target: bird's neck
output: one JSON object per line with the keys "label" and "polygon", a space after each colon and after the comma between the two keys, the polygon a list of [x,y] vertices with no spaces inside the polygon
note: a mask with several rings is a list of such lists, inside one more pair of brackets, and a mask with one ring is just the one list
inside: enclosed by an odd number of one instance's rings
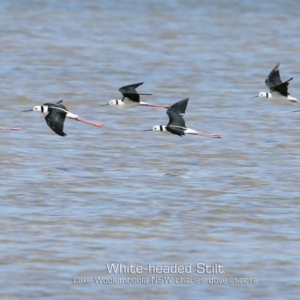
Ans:
{"label": "bird's neck", "polygon": [[267,94],[266,92],[265,98],[272,98],[272,93],[268,92]]}
{"label": "bird's neck", "polygon": [[116,101],[116,105],[124,105],[124,100],[125,98],[121,99],[117,99]]}
{"label": "bird's neck", "polygon": [[48,105],[42,105],[41,108],[41,112],[45,115],[47,115],[49,112],[49,110],[48,107],[49,109]]}

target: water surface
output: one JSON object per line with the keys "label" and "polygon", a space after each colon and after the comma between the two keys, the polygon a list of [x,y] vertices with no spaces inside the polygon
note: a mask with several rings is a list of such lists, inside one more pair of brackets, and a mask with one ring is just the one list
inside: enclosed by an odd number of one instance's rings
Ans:
{"label": "water surface", "polygon": [[[300,3],[293,0],[286,1],[284,5],[268,1],[230,1],[163,1],[106,1],[36,1],[32,2],[3,0],[0,5],[1,126],[22,126],[22,132],[2,132],[1,155],[1,255],[1,295],[3,299],[99,299],[159,299],[254,299],[298,299],[299,295],[299,160],[299,114],[291,112],[299,107],[289,102],[278,103],[250,97],[267,90],[263,81],[275,64],[281,62],[281,75],[284,80],[294,77],[290,85],[291,96],[300,97],[299,16]],[[181,137],[141,131],[168,121],[164,110],[143,107],[126,110],[99,105],[120,97],[118,90],[122,85],[145,81],[138,91],[154,94],[142,100],[158,104],[172,104],[186,97],[190,98],[186,116],[187,126],[198,130],[222,134],[222,140],[191,136]],[[159,274],[107,274],[106,263],[118,263],[145,267],[149,264],[160,266],[192,265],[192,274],[182,274],[184,278],[205,278],[205,284],[175,284],[180,274],[171,274],[172,284],[96,284],[93,277],[116,278],[150,278]],[[41,115],[21,111],[46,102],[58,102],[61,98],[69,110],[84,118],[104,123],[107,129],[100,129],[70,120],[65,121],[66,138],[55,135],[47,126]],[[221,264],[224,268],[223,274],[196,274],[196,263]],[[256,278],[257,284],[208,284],[212,276],[221,279]],[[74,278],[92,278],[92,284],[74,284]]]}

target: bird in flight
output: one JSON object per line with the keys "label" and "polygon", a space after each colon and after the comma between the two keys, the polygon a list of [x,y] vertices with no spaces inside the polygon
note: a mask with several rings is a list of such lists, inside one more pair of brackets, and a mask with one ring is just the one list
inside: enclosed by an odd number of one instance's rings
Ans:
{"label": "bird in flight", "polygon": [[299,100],[295,98],[290,96],[288,90],[289,83],[293,78],[293,77],[288,80],[284,82],[283,83],[280,76],[279,69],[280,63],[277,63],[265,80],[266,87],[267,86],[270,90],[270,92],[260,92],[257,96],[251,97],[253,98],[257,97],[274,99],[275,100],[288,100],[292,102],[299,103],[300,103],[300,101]]}
{"label": "bird in flight", "polygon": [[158,107],[159,108],[168,108],[171,106],[163,105],[155,105],[140,101],[140,95],[151,95],[153,94],[138,93],[136,90],[139,86],[143,84],[143,82],[133,84],[121,87],[119,90],[123,96],[122,99],[118,99],[109,101],[109,103],[101,105],[101,106],[105,106],[110,105],[117,106],[120,108],[132,108],[138,106]]}
{"label": "bird in flight", "polygon": [[84,119],[80,118],[76,115],[68,111],[65,106],[61,104],[63,100],[59,100],[56,104],[50,103],[46,103],[40,106],[36,106],[31,109],[27,110],[25,110],[22,112],[35,111],[40,112],[44,114],[47,125],[57,134],[61,136],[65,136],[67,135],[63,132],[64,124],[65,119],[68,118],[101,128],[106,127],[102,124],[96,123],[88,121]]}
{"label": "bird in flight", "polygon": [[164,133],[169,133],[181,136],[184,136],[185,134],[189,134],[205,136],[215,138],[221,138],[221,134],[213,134],[202,132],[197,131],[186,127],[184,118],[183,117],[184,114],[188,103],[189,98],[186,98],[172,105],[166,112],[169,118],[169,123],[166,125],[159,125],[155,126],[151,129],[145,130],[143,131],[160,131]]}

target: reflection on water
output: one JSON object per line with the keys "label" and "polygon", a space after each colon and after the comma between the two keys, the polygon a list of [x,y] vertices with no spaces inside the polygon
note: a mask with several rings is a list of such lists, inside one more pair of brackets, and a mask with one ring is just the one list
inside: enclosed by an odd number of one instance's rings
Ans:
{"label": "reflection on water", "polygon": [[[32,299],[50,298],[59,299],[98,298],[100,291],[108,299],[157,299],[161,294],[170,299],[186,298],[242,299],[298,298],[299,276],[296,266],[299,246],[298,221],[299,115],[291,112],[299,107],[292,103],[274,103],[265,99],[250,99],[259,92],[268,90],[263,81],[273,66],[280,61],[282,78],[295,77],[290,86],[291,96],[300,97],[298,33],[299,24],[297,16],[300,4],[291,0],[284,7],[272,2],[235,1],[229,5],[224,0],[200,4],[196,1],[111,1],[103,3],[96,1],[35,1],[31,3],[5,0],[0,2],[1,80],[0,126],[22,126],[22,132],[2,132],[1,157],[1,269],[3,273],[0,292],[3,298]],[[224,273],[213,275],[218,278],[257,278],[257,284],[137,284],[73,284],[73,277],[109,276],[104,264],[113,262],[133,265],[212,264],[218,262],[224,266]],[[99,105],[120,97],[119,86],[145,81],[142,91],[154,94],[142,100],[170,105],[186,97],[190,97],[186,117],[189,127],[208,132],[221,132],[221,140],[191,136],[181,137],[142,131],[156,124],[165,124],[168,120],[164,110],[143,107],[127,110]],[[22,110],[48,102],[55,102],[64,99],[66,107],[81,117],[104,123],[107,127],[103,130],[66,119],[64,130],[69,134],[64,138],[55,135],[48,127],[43,117],[37,114],[22,114]],[[182,277],[198,276],[194,271]],[[209,279],[212,274],[204,274],[201,278]],[[126,275],[114,274],[119,278]]]}

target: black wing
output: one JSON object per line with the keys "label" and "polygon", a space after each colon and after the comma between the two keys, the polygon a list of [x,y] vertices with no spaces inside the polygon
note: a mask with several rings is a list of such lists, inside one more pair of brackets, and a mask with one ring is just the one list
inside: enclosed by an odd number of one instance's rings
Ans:
{"label": "black wing", "polygon": [[186,109],[188,102],[189,98],[186,98],[172,105],[172,106],[168,109],[173,111],[180,115],[185,114]]}
{"label": "black wing", "polygon": [[185,121],[182,116],[178,114],[178,113],[174,111],[170,109],[166,110],[168,111],[166,112],[169,117],[169,124],[168,122],[167,126],[174,126],[186,128],[185,123]]}
{"label": "black wing", "polygon": [[133,94],[127,93],[125,94],[124,92],[122,100],[124,100],[124,98],[127,98],[134,102],[135,102],[139,103],[140,101],[140,95],[138,94]]}
{"label": "black wing", "polygon": [[288,96],[289,95],[288,90],[289,81],[290,81],[294,78],[291,78],[285,82],[282,82],[280,75],[279,70],[280,63],[277,63],[275,67],[273,69],[268,76],[265,81],[266,85],[270,88],[271,91],[278,92],[283,95],[286,96]]}
{"label": "black wing", "polygon": [[282,84],[282,81],[280,76],[279,69],[280,63],[277,63],[273,69],[267,77],[265,81],[265,83],[270,89],[274,87]]}
{"label": "black wing", "polygon": [[[50,107],[48,108],[49,112],[48,114],[45,118],[46,122],[51,129],[57,134],[61,136],[66,136],[66,135],[63,131],[64,123],[66,116],[67,113],[63,111],[53,108],[55,107]],[[64,106],[62,105],[57,105],[60,106]]]}
{"label": "black wing", "polygon": [[173,125],[183,127],[185,128],[185,121],[183,118],[183,114],[185,114],[185,112],[188,102],[189,98],[186,98],[172,105],[166,112],[167,113],[169,117],[169,121],[168,126],[171,125]]}
{"label": "black wing", "polygon": [[184,114],[188,103],[189,98],[186,98],[172,105],[166,112],[169,118],[169,122],[166,127],[167,130],[172,133],[181,136],[185,135],[184,130],[186,128],[185,124],[185,120],[184,120],[182,115]]}
{"label": "black wing", "polygon": [[143,84],[145,82],[141,82],[139,83],[133,84],[122,87],[118,90],[122,93],[123,97],[122,101],[123,100],[125,96],[126,97],[130,99],[132,101],[140,103],[140,95],[152,95],[150,94],[145,94],[137,93],[136,88]]}
{"label": "black wing", "polygon": [[136,89],[138,87],[144,83],[145,82],[141,82],[139,83],[133,84],[121,87],[119,90],[122,94],[127,93],[137,94]]}
{"label": "black wing", "polygon": [[140,100],[140,96],[135,89],[144,83],[142,82],[139,83],[133,84],[121,87],[119,90],[122,94],[124,100],[124,97],[126,97],[135,102],[138,102],[138,104]]}
{"label": "black wing", "polygon": [[180,136],[184,136],[185,134],[183,129],[177,127],[171,126],[167,125],[169,126],[166,126],[167,131],[168,131],[172,133]]}
{"label": "black wing", "polygon": [[283,95],[286,96],[288,96],[289,95],[288,90],[289,81],[290,81],[294,78],[290,78],[290,79],[283,83],[281,83],[281,84],[270,88],[272,92],[273,91],[278,92]]}

